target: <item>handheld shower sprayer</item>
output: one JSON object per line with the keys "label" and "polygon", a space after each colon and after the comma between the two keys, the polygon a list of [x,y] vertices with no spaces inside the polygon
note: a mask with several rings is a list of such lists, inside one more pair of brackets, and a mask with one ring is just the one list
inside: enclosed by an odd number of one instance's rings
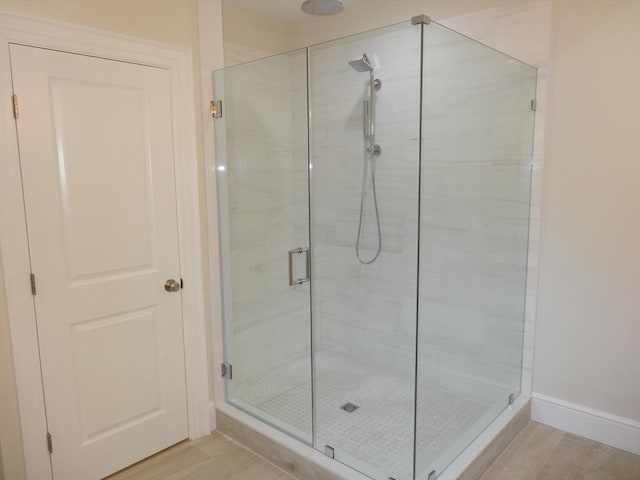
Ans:
{"label": "handheld shower sprayer", "polygon": [[[374,68],[366,53],[358,59],[349,62],[350,66],[360,73],[369,72],[368,98],[363,99],[363,129],[364,151],[364,163],[361,194],[359,221],[356,244],[356,255],[359,262],[365,265],[371,264],[379,257],[382,247],[382,240],[380,218],[378,206],[375,176],[375,169],[376,159],[382,152],[382,147],[375,142],[375,108],[376,92],[382,88],[382,81],[374,76]],[[365,217],[367,183],[370,177],[376,222],[378,243],[375,255],[368,260],[364,260],[360,252],[360,248],[363,226]]]}

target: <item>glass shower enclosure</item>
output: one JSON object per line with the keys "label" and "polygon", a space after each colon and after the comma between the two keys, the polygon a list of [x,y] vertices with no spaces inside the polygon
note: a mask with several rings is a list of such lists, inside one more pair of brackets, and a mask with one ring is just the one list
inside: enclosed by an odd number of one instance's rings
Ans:
{"label": "glass shower enclosure", "polygon": [[435,478],[519,395],[521,380],[533,130],[536,69],[420,16],[406,22],[213,72],[219,117],[215,120],[219,223],[222,271],[227,402],[370,477],[400,480]]}

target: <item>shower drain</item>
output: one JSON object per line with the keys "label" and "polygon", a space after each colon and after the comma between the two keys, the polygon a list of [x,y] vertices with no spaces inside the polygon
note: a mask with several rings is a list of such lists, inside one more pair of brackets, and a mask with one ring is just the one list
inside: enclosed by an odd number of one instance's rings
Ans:
{"label": "shower drain", "polygon": [[360,407],[352,403],[349,402],[340,407],[340,408],[349,413],[351,413],[358,409]]}

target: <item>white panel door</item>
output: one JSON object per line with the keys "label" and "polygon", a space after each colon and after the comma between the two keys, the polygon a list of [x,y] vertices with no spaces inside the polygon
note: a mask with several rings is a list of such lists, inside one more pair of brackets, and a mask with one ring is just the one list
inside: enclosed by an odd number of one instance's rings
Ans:
{"label": "white panel door", "polygon": [[32,268],[37,286],[35,301],[48,426],[53,440],[52,467],[55,480],[89,480],[101,478],[188,437],[183,342],[180,292],[165,292],[166,279],[180,279],[178,248],[169,73],[164,69],[13,44],[10,49],[14,90],[19,100],[18,135]]}

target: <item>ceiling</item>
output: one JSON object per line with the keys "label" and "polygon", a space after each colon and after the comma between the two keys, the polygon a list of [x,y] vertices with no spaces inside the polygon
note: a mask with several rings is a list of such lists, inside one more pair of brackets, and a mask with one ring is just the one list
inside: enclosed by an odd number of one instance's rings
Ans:
{"label": "ceiling", "polygon": [[[293,22],[301,20],[309,16],[301,11],[302,0],[223,0],[223,4],[229,4],[248,9],[256,12],[262,15],[267,15],[284,21]],[[346,8],[364,0],[341,0]]]}

